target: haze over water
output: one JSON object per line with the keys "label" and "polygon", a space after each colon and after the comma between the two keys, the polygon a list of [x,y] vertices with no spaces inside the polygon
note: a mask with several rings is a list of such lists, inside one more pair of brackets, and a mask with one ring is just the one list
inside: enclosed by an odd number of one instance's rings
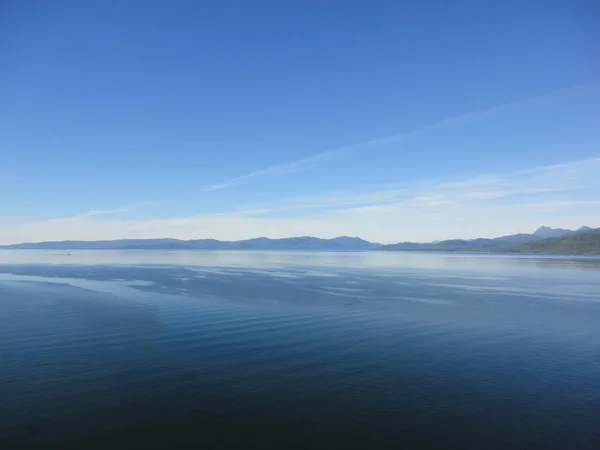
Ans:
{"label": "haze over water", "polygon": [[360,253],[86,251],[76,252],[1,251],[0,256],[0,448],[79,448],[142,449],[187,447],[228,449],[339,448],[576,449],[599,448],[600,436],[600,258],[364,252]]}

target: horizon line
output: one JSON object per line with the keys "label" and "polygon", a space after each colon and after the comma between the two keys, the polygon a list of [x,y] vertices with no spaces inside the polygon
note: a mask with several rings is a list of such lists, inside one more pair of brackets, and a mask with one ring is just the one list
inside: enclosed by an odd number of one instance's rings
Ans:
{"label": "horizon line", "polygon": [[[307,235],[302,236],[292,236],[276,238],[265,236],[259,236],[245,239],[233,240],[224,240],[213,238],[180,239],[168,237],[150,238],[125,238],[113,239],[91,240],[56,240],[32,242],[21,242],[9,244],[0,244],[0,250],[9,247],[24,245],[53,244],[58,244],[74,242],[81,243],[100,243],[111,242],[134,241],[156,241],[165,240],[182,242],[205,241],[216,241],[222,243],[238,243],[261,239],[265,239],[275,241],[291,239],[299,239],[306,238],[330,241],[343,238],[350,239],[358,239],[367,243],[383,246],[396,244],[384,244],[364,239],[359,236],[355,236],[341,235],[329,238]],[[571,233],[600,230],[600,227],[591,227],[584,225],[576,229],[572,229],[554,228],[546,225],[542,225],[531,233],[516,233],[511,235],[499,236],[492,238],[481,237],[475,238],[457,238],[447,239],[416,242],[417,241],[399,241],[395,243],[430,244],[456,240],[465,241],[471,241],[479,239],[488,239],[493,240],[505,237],[523,234],[528,235],[533,235],[542,228],[549,228],[552,230],[564,230]],[[119,249],[123,251],[128,249]]]}

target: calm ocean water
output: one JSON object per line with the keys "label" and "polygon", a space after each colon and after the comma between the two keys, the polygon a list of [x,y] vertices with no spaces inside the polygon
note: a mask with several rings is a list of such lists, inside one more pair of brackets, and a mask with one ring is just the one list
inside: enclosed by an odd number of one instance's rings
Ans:
{"label": "calm ocean water", "polygon": [[160,448],[269,449],[305,448],[316,449],[600,449],[600,258],[422,254],[412,253],[324,253],[93,251],[71,252],[1,251],[0,256],[0,449],[156,449]]}

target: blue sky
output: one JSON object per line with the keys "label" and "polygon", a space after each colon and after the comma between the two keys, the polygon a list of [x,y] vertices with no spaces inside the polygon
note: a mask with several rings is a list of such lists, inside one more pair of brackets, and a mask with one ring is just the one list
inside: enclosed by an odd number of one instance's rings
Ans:
{"label": "blue sky", "polygon": [[590,0],[475,1],[278,1],[274,0],[186,1],[8,1],[0,5],[0,242],[151,237],[239,239],[263,235],[274,237],[355,235],[382,242],[488,236],[530,231],[542,224],[561,227],[600,226],[600,29],[600,4]]}

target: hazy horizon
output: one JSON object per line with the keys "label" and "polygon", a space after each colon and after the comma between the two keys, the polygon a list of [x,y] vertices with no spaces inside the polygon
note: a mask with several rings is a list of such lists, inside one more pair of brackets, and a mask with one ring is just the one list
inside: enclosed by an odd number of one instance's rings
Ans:
{"label": "hazy horizon", "polygon": [[[341,235],[329,237],[312,236],[308,235],[286,236],[276,238],[260,235],[262,236],[255,236],[245,239],[232,240],[216,239],[222,242],[238,242],[246,240],[259,239],[269,239],[273,240],[280,239],[307,238],[330,239],[344,238],[355,239],[362,239],[374,244],[383,244],[381,245],[409,242],[405,240],[400,240],[392,242],[383,242],[371,241],[358,236]],[[210,240],[216,238],[206,237],[201,237],[186,239],[180,239],[167,236],[152,238],[121,238],[106,240],[78,240],[68,239],[61,241],[20,242],[4,244],[0,242],[0,245],[8,245],[51,242],[65,242],[69,241],[88,242],[118,241],[121,240],[150,240],[154,239],[159,240],[170,240],[170,239],[186,241],[187,240]],[[542,225],[534,230],[515,233],[513,234],[534,234],[540,228],[548,227],[555,230],[561,227],[549,227],[546,225]],[[497,238],[510,235],[503,235],[501,236],[479,236],[475,238],[471,238],[455,237],[451,239],[466,240],[482,238]],[[567,228],[565,230],[573,231],[577,231],[582,228],[600,229],[600,227],[582,225],[571,229]],[[429,241],[422,241],[414,243],[422,243],[441,242],[441,240],[433,240]]]}

